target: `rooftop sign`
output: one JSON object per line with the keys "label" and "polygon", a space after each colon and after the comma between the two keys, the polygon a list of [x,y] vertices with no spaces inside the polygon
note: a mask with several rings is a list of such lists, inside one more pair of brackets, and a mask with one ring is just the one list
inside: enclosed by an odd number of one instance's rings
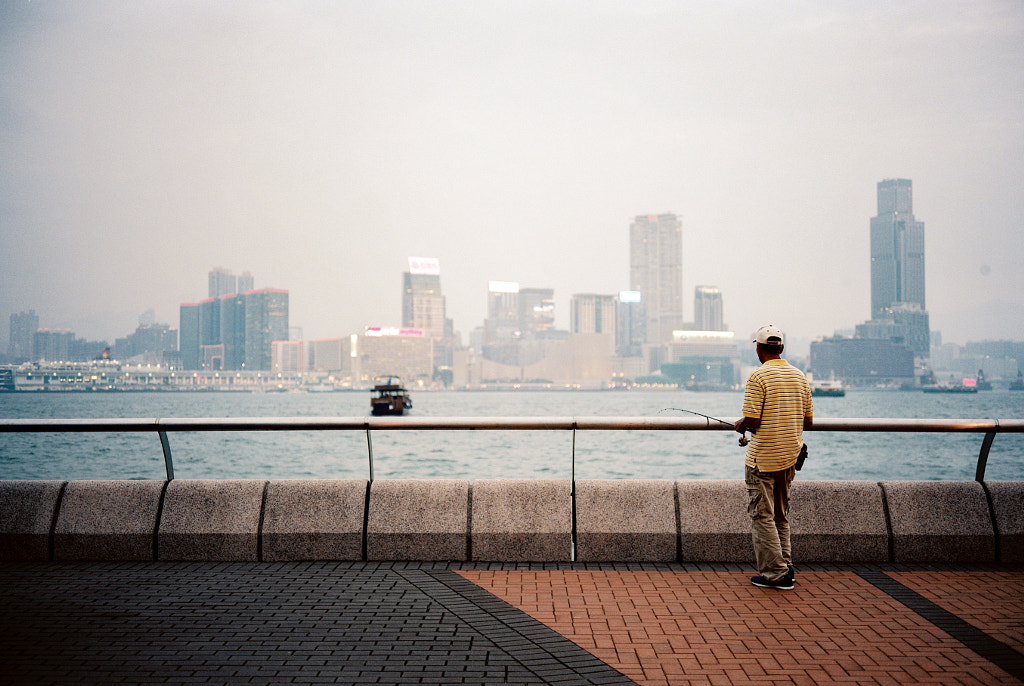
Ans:
{"label": "rooftop sign", "polygon": [[419,275],[440,275],[439,258],[421,257],[408,257],[409,273]]}

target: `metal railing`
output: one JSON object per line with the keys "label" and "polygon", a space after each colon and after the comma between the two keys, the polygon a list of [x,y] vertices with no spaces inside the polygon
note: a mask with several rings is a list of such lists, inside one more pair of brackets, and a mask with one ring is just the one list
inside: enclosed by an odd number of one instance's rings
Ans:
{"label": "metal railing", "polygon": [[[732,431],[731,424],[738,418],[622,417],[404,417],[362,417],[168,418],[54,419],[0,419],[0,433],[41,433],[154,432],[158,434],[164,456],[167,479],[174,480],[173,462],[168,434],[173,432],[274,431],[365,431],[370,481],[374,479],[372,431],[418,430],[462,431],[469,430],[544,430],[573,432],[572,476],[575,481],[575,435],[577,430],[596,431],[608,430],[621,431]],[[983,433],[976,470],[976,481],[983,481],[990,449],[998,433],[1024,433],[1024,419],[904,419],[882,418],[818,418],[810,432]]]}

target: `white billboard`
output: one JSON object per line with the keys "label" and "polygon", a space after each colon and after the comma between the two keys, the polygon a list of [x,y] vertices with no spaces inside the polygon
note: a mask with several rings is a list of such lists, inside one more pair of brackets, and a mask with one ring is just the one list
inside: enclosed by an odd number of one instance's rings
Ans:
{"label": "white billboard", "polygon": [[518,293],[520,289],[518,282],[490,281],[489,284],[489,291],[492,293]]}
{"label": "white billboard", "polygon": [[423,257],[408,257],[409,273],[419,275],[440,275],[439,258]]}

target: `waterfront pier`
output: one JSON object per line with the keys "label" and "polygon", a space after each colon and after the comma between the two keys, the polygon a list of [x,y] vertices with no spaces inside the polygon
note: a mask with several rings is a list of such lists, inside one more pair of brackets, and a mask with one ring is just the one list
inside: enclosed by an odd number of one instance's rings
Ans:
{"label": "waterfront pier", "polygon": [[794,483],[792,519],[797,588],[787,592],[751,587],[752,555],[743,481],[554,479],[476,480],[206,480],[174,479],[170,461],[168,479],[145,481],[0,481],[0,672],[5,683],[574,683],[587,684],[833,683],[1024,683],[1024,481],[801,481]]}

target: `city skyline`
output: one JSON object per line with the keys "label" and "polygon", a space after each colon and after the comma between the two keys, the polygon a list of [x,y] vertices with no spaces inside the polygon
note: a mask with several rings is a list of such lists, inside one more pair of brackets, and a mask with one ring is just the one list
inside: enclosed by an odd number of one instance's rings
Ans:
{"label": "city skyline", "polygon": [[[924,259],[924,222],[915,221],[912,203],[912,179],[887,179],[877,182],[877,215],[870,218],[871,262],[871,320],[855,326],[849,321],[834,332],[857,330],[856,336],[874,338],[874,334],[861,332],[877,318],[892,319],[894,306],[910,306],[924,312],[924,338],[929,333],[927,311],[923,310],[925,288]],[[640,297],[642,283],[662,287],[659,281],[682,281],[681,266],[673,254],[682,251],[682,225],[674,213],[637,216],[629,223],[631,290],[611,294],[573,293],[569,296],[567,325],[562,329],[569,333],[592,332],[595,302],[607,308],[625,292]],[[453,324],[445,315],[445,295],[441,285],[440,260],[432,257],[407,257],[408,268],[402,272],[403,287],[400,326],[421,329],[425,335],[439,341]],[[231,269],[218,266],[207,271],[209,297],[190,303],[181,303],[178,321],[163,323],[198,334],[200,324],[185,326],[185,310],[194,311],[197,320],[210,317],[213,305],[221,313],[221,300],[250,292],[262,295],[270,292],[283,294],[286,312],[289,289],[265,288],[254,290],[254,276],[247,270],[236,276]],[[518,303],[521,290],[546,303],[547,328],[555,325],[554,289],[546,288],[520,288],[519,283],[490,281],[488,287],[488,315],[466,332],[461,344],[472,346],[473,331],[486,332],[489,325],[508,319],[505,326],[520,327],[523,316]],[[724,330],[724,302],[718,286],[699,285],[694,288],[692,319],[673,315],[673,307],[683,308],[681,294],[674,291],[662,314],[674,319],[673,331],[689,327],[710,331]],[[346,337],[393,324],[389,321],[376,321],[349,332],[334,332],[318,339],[306,338],[308,342]],[[255,347],[266,347],[265,352],[238,352],[238,361],[257,353],[265,358],[261,364],[269,366],[271,335]],[[39,321],[37,312],[13,312],[10,320],[22,329],[27,319]],[[217,343],[223,346],[232,337],[224,333],[224,312],[216,315]],[[229,369],[240,368],[228,344],[218,352]],[[514,311],[500,312],[503,294],[512,294]],[[580,328],[580,303],[586,303],[588,325]],[[138,316],[140,325],[154,314],[151,308]],[[912,277],[899,277],[910,261]],[[56,326],[53,333],[75,332],[71,328]],[[802,341],[808,343],[831,334],[821,333]],[[282,341],[289,339],[282,328],[274,333]],[[196,348],[191,338],[178,349]],[[928,355],[920,345],[914,346],[919,354]],[[894,244],[902,246],[903,254],[893,248]],[[96,342],[113,340],[100,336]],[[900,307],[894,307],[899,321]],[[50,331],[49,325],[38,329]]]}
{"label": "city skyline", "polygon": [[567,329],[573,293],[613,294],[629,288],[627,225],[637,215],[676,213],[683,225],[683,318],[694,319],[690,295],[699,284],[719,287],[729,327],[741,335],[770,320],[786,328],[795,344],[846,329],[871,317],[868,218],[876,214],[875,183],[894,177],[914,180],[914,211],[928,223],[928,313],[945,340],[1024,339],[1024,192],[1024,5],[1005,1],[912,3],[871,1],[847,8],[817,0],[795,6],[662,2],[505,4],[482,2],[238,6],[176,3],[125,7],[122,3],[16,2],[0,5],[0,337],[7,341],[10,315],[35,310],[44,326],[66,328],[87,339],[110,339],[134,329],[138,314],[152,308],[160,322],[175,323],[178,304],[203,299],[210,265],[232,265],[291,293],[291,319],[311,340],[401,321],[401,277],[408,255],[434,255],[443,266],[446,314],[465,338],[486,317],[488,281],[500,280],[553,289],[558,328]]}

